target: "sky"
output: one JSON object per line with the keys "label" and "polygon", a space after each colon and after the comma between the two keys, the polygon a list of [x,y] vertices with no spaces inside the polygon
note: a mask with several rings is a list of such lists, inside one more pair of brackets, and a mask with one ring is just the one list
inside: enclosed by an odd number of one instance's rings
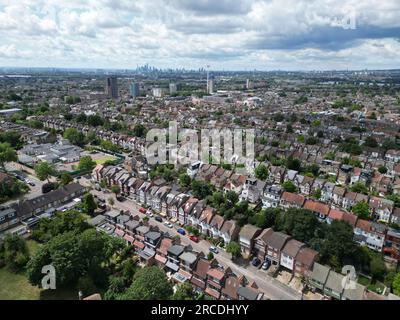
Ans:
{"label": "sky", "polygon": [[387,69],[400,67],[400,0],[118,0],[0,0],[0,66],[11,67],[112,68],[133,69],[146,63],[159,68],[182,68],[193,69],[204,68],[209,64],[211,70],[326,70],[361,69]]}

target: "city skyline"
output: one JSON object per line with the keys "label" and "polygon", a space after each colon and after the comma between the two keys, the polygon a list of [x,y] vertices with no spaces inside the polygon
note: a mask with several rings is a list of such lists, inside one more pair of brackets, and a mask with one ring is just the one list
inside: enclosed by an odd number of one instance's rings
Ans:
{"label": "city skyline", "polygon": [[212,69],[231,71],[257,70],[261,71],[280,70],[294,71],[331,70],[395,69],[400,58],[400,25],[399,20],[400,4],[396,1],[387,1],[383,4],[375,0],[364,1],[360,4],[352,0],[336,2],[328,0],[304,1],[276,1],[246,0],[234,5],[231,1],[179,1],[157,0],[150,3],[142,1],[87,1],[82,4],[77,1],[35,1],[25,0],[18,3],[2,0],[0,4],[0,34],[3,40],[0,46],[0,67],[53,67],[125,69],[133,69],[137,65],[148,63],[159,68],[178,68],[199,69],[210,65]]}

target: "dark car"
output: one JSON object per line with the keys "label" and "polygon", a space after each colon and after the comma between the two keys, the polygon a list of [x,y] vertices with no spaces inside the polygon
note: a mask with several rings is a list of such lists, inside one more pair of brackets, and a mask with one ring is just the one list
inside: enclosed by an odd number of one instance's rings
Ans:
{"label": "dark car", "polygon": [[117,196],[116,197],[117,201],[122,202],[126,200],[126,198],[122,197],[124,196],[119,195]]}
{"label": "dark car", "polygon": [[256,257],[254,257],[251,262],[254,267],[255,265],[255,267],[259,265],[261,261]]}
{"label": "dark car", "polygon": [[264,270],[268,270],[271,264],[271,261],[267,259],[267,261],[266,259],[262,265],[262,269]]}
{"label": "dark car", "polygon": [[186,233],[186,232],[183,228],[179,228],[178,230],[177,228],[177,232],[181,234],[181,235],[185,235]]}
{"label": "dark car", "polygon": [[219,252],[219,250],[214,246],[210,246],[209,251],[215,254],[218,254]]}
{"label": "dark car", "polygon": [[161,222],[163,221],[161,217],[160,216],[156,216],[155,219],[156,221]]}

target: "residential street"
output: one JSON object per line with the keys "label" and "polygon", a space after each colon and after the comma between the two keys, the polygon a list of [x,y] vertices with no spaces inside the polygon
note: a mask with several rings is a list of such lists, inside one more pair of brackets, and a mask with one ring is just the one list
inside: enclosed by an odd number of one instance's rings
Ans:
{"label": "residential street", "polygon": [[47,182],[45,181],[41,181],[33,174],[33,170],[31,168],[31,173],[24,172],[24,170],[30,169],[26,167],[14,162],[11,162],[6,164],[6,168],[8,172],[15,171],[17,171],[22,172],[23,176],[28,179],[32,181],[35,185],[36,186],[28,186],[30,187],[30,191],[26,194],[20,197],[7,202],[8,204],[19,201],[25,199],[30,199],[35,198],[41,195],[42,195],[42,185]]}
{"label": "residential street", "polygon": [[[255,281],[259,287],[264,293],[266,298],[274,300],[297,300],[301,299],[301,294],[288,286],[271,277],[263,270],[254,268],[253,266],[248,265],[244,267],[238,265],[231,261],[231,255],[219,248],[219,253],[214,255],[217,260],[225,267],[229,267],[235,273],[244,275],[249,281]],[[161,231],[167,232],[173,236],[180,235],[182,244],[187,245],[191,245],[195,251],[203,251],[206,255],[209,251],[210,243],[202,239],[199,243],[192,242],[187,235],[183,236],[178,233],[175,228],[169,228],[162,223],[158,222],[153,218],[149,218],[152,225],[158,226]],[[113,198],[115,203],[113,207],[114,209],[129,211],[142,217],[147,216],[139,212],[140,205],[131,200],[128,199],[122,202],[117,201],[114,194],[110,192],[106,193],[102,191],[92,190],[91,192],[95,195],[106,200],[111,197]],[[79,180],[81,184],[87,186],[91,186],[90,180],[83,177]]]}

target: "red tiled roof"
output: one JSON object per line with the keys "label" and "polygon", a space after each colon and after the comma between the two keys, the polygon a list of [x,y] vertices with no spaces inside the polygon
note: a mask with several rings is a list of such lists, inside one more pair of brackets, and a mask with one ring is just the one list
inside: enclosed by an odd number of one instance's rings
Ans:
{"label": "red tiled roof", "polygon": [[328,217],[334,220],[343,220],[343,215],[346,213],[342,211],[337,209],[331,209],[329,212],[329,213]]}
{"label": "red tiled roof", "polygon": [[286,202],[293,203],[297,205],[302,206],[304,202],[305,199],[304,196],[297,194],[288,192],[284,192],[282,195],[282,199],[286,201]]}
{"label": "red tiled roof", "polygon": [[127,234],[125,234],[123,238],[127,241],[131,243],[135,242],[134,241],[134,238],[131,236]]}
{"label": "red tiled roof", "polygon": [[135,240],[135,242],[133,244],[134,246],[140,249],[143,249],[145,246],[143,243],[137,240]]}
{"label": "red tiled roof", "polygon": [[304,209],[307,209],[314,212],[321,213],[325,215],[328,215],[330,208],[329,206],[320,202],[318,202],[311,200],[307,200],[304,206]]}
{"label": "red tiled roof", "polygon": [[205,293],[215,298],[215,299],[219,299],[220,295],[220,293],[216,290],[213,289],[209,287],[207,287],[205,291]]}
{"label": "red tiled roof", "polygon": [[196,268],[193,273],[202,278],[205,278],[207,274],[211,264],[210,261],[204,259],[200,259],[197,263]]}
{"label": "red tiled roof", "polygon": [[225,274],[222,270],[214,268],[212,268],[208,270],[207,275],[208,275],[216,279],[221,280],[222,280]]}
{"label": "red tiled roof", "polygon": [[117,228],[117,230],[116,228],[114,232],[117,236],[122,237],[123,237],[125,233],[123,230]]}
{"label": "red tiled roof", "polygon": [[165,264],[167,260],[168,259],[158,254],[155,255],[155,260],[163,264]]}
{"label": "red tiled roof", "polygon": [[360,219],[358,219],[356,226],[358,228],[367,232],[370,232],[371,228],[371,222],[366,220]]}

